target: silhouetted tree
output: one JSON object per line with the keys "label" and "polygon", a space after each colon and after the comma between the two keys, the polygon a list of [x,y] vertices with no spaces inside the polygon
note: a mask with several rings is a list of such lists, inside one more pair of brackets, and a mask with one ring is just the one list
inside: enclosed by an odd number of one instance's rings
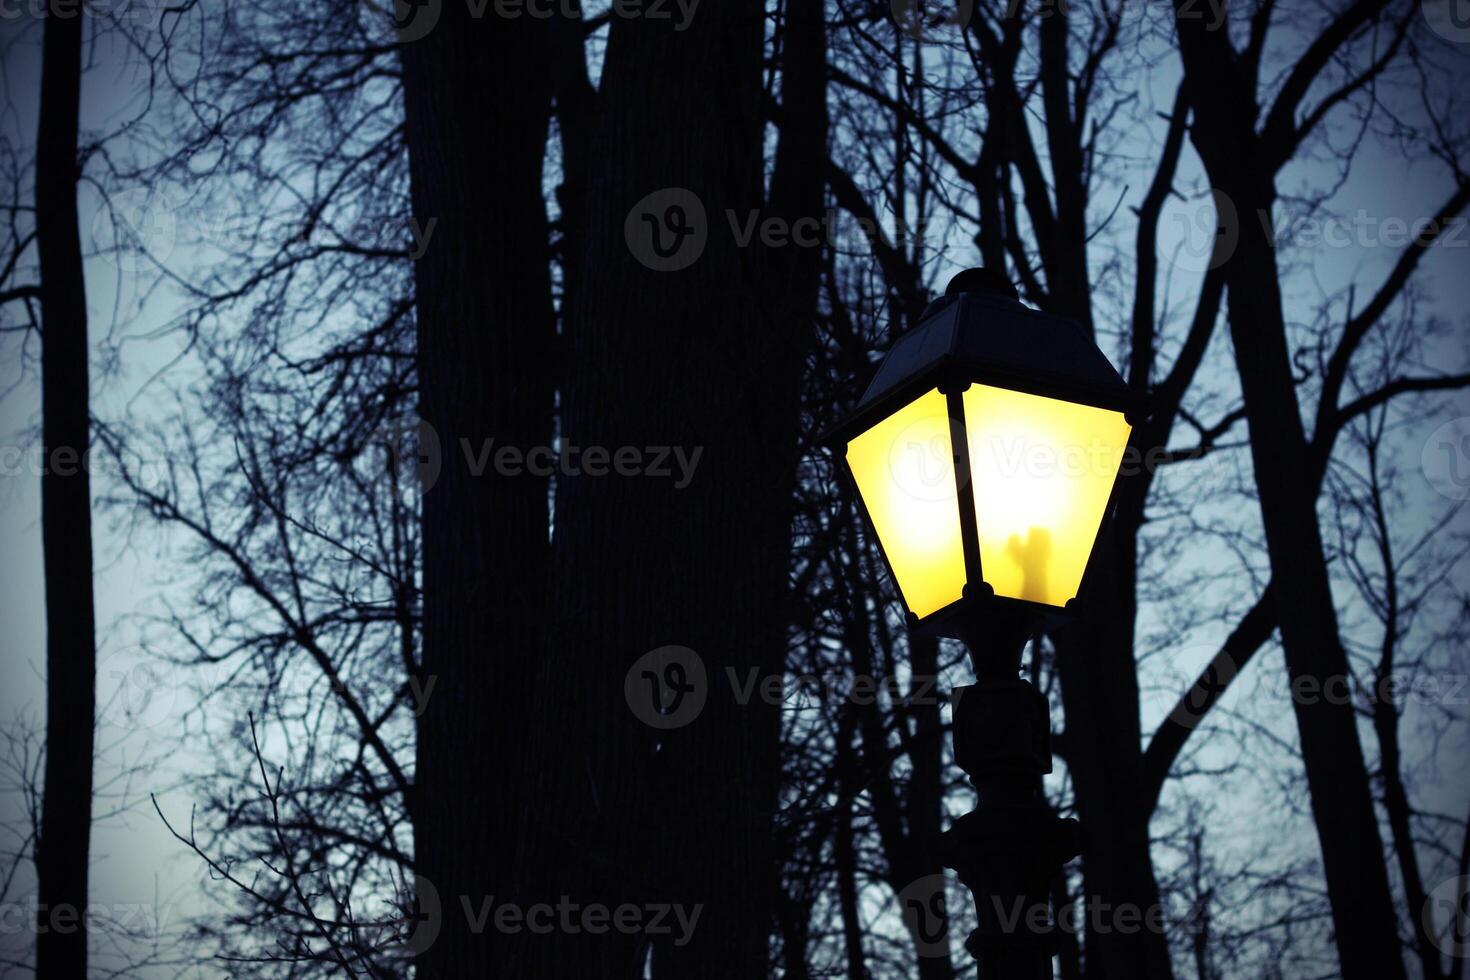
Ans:
{"label": "silhouetted tree", "polygon": [[42,336],[42,526],[45,578],[47,654],[46,749],[40,832],[34,848],[38,881],[36,974],[78,980],[87,976],[87,907],[94,747],[95,653],[90,479],[87,458],[90,445],[90,392],[86,296],[77,206],[79,101],[82,72],[83,11],[79,8],[45,18],[39,119],[36,148],[35,212]]}
{"label": "silhouetted tree", "polygon": [[[420,223],[437,222],[434,240],[414,267],[419,413],[443,447],[441,470],[423,502],[423,670],[442,686],[440,695],[419,718],[413,798],[416,838],[415,867],[454,908],[463,896],[503,896],[513,893],[513,867],[520,849],[521,809],[528,793],[524,765],[539,726],[531,701],[532,682],[546,647],[549,479],[531,468],[514,477],[494,472],[501,464],[474,454],[552,445],[554,331],[548,227],[541,183],[551,105],[549,32],[544,18],[473,16],[468,4],[445,4],[440,22],[425,37],[400,44],[414,216]],[[424,977],[492,975],[504,970],[499,938],[490,930],[474,936],[465,917],[453,913],[419,963]]]}

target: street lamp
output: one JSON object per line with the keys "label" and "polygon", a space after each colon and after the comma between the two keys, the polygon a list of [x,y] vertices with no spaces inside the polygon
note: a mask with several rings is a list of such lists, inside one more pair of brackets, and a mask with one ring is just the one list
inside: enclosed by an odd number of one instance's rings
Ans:
{"label": "street lamp", "polygon": [[1053,878],[1078,848],[1079,826],[1052,814],[1042,795],[1042,776],[1051,770],[1049,707],[1045,697],[1018,676],[1023,646],[1040,626],[1071,614],[1085,598],[1094,548],[1109,514],[1130,433],[1146,406],[1076,322],[1023,307],[1010,283],[987,269],[959,273],[914,329],[895,341],[850,417],[832,434],[914,630],[963,639],[978,680],[953,692],[955,756],[977,789],[978,809],[958,819],[941,841],[946,861],[976,897],[978,927],[965,944],[980,962],[982,979],[1050,978],[1054,928],[1048,897]]}

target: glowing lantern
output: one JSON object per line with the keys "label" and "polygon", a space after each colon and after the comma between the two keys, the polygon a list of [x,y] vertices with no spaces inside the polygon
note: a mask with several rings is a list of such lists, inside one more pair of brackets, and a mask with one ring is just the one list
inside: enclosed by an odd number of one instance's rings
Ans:
{"label": "glowing lantern", "polygon": [[1125,384],[1105,356],[1075,322],[1023,307],[1010,284],[978,268],[954,277],[944,298],[930,305],[919,325],[895,342],[849,420],[836,430],[835,439],[912,621],[943,624],[975,598],[1020,603],[1042,610],[1065,608],[1083,589],[1092,552],[1105,521],[1133,425],[1143,412],[1144,399]]}

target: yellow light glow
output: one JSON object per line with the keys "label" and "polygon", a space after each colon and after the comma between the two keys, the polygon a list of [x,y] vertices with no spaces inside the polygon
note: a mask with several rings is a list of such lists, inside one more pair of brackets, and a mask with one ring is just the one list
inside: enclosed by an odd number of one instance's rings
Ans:
{"label": "yellow light glow", "polygon": [[1060,607],[1076,595],[1132,430],[1122,413],[984,385],[972,385],[962,395],[965,417],[983,577],[996,594]]}
{"label": "yellow light glow", "polygon": [[849,442],[845,456],[909,611],[922,618],[961,598],[966,579],[949,418],[946,397],[936,390],[922,396]]}

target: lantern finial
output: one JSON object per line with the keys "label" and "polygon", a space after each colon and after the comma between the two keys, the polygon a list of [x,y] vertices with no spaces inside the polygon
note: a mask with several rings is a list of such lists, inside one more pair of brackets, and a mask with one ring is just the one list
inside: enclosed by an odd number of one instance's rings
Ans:
{"label": "lantern finial", "polygon": [[1018,300],[1019,296],[1015,287],[1003,273],[989,268],[977,267],[964,270],[952,277],[945,291],[946,297],[967,293],[981,293],[999,295]]}

